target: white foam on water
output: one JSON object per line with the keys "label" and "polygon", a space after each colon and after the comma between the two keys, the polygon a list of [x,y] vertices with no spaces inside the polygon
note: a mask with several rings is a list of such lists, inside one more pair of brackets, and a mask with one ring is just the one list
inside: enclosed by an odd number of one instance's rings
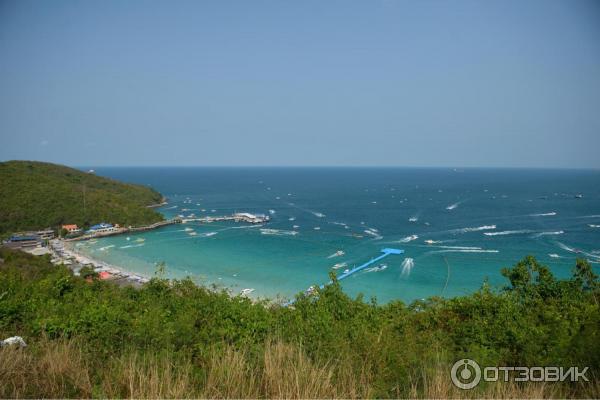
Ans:
{"label": "white foam on water", "polygon": [[489,236],[500,236],[507,235],[522,234],[531,233],[534,231],[528,230],[508,230],[510,231],[490,232],[485,232],[482,234]]}
{"label": "white foam on water", "polygon": [[115,245],[107,245],[109,246],[102,247],[97,250],[104,251],[105,251],[111,248],[115,247]]}
{"label": "white foam on water", "polygon": [[499,253],[499,250],[495,250],[477,249],[447,249],[443,250],[435,251],[432,253],[448,253],[452,252],[467,253]]}
{"label": "white foam on water", "polygon": [[141,243],[136,245],[131,245],[121,246],[120,249],[125,249],[130,248],[141,247],[145,245],[145,243]]}
{"label": "white foam on water", "polygon": [[401,266],[402,268],[401,275],[407,276],[411,274],[412,269],[414,266],[414,259],[412,258],[405,258],[402,263]]}
{"label": "white foam on water", "polygon": [[453,210],[457,208],[462,202],[457,202],[455,203],[454,203],[446,207],[446,210]]}
{"label": "white foam on water", "polygon": [[560,248],[569,252],[575,253],[579,252],[577,250],[566,245],[560,242],[556,242]]}
{"label": "white foam on water", "polygon": [[411,235],[406,237],[405,237],[399,240],[398,239],[398,243],[407,243],[415,240],[418,239],[418,235]]}
{"label": "white foam on water", "polygon": [[437,248],[448,249],[467,250],[479,250],[483,249],[481,247],[467,246],[433,246]]}
{"label": "white foam on water", "polygon": [[550,235],[560,235],[564,233],[564,231],[560,230],[561,231],[556,231],[540,232],[533,235],[531,236],[534,238]]}
{"label": "white foam on water", "polygon": [[550,212],[546,213],[531,214],[528,216],[537,217],[550,216],[554,216],[558,214],[555,212]]}
{"label": "white foam on water", "polygon": [[265,235],[286,236],[291,236],[296,235],[299,233],[296,231],[290,231],[274,229],[270,229],[262,228],[264,229],[260,229],[261,234]]}
{"label": "white foam on water", "polygon": [[200,236],[206,237],[210,237],[215,235],[219,232],[207,232],[209,233],[205,233]]}
{"label": "white foam on water", "polygon": [[464,233],[480,231],[487,230],[491,230],[496,229],[496,225],[483,225],[485,226],[463,228],[451,230],[450,232],[455,233]]}

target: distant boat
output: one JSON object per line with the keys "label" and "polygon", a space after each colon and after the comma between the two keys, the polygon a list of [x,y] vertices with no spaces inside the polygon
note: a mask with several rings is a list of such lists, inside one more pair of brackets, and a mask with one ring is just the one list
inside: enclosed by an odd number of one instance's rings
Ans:
{"label": "distant boat", "polygon": [[332,258],[345,255],[345,252],[343,250],[339,250],[329,256],[328,257],[328,258]]}
{"label": "distant boat", "polygon": [[578,199],[584,198],[583,197],[583,195],[581,194],[576,194],[574,197]]}
{"label": "distant boat", "polygon": [[347,267],[347,263],[345,262],[341,262],[343,263],[338,263],[333,266],[332,268],[337,270],[338,269],[342,268]]}
{"label": "distant boat", "polygon": [[411,217],[410,219],[409,217],[409,222],[417,222],[418,220],[418,218],[416,217]]}
{"label": "distant boat", "polygon": [[256,289],[253,288],[244,288],[246,289],[242,289],[240,293],[241,295],[245,296],[251,293]]}
{"label": "distant boat", "polygon": [[275,214],[276,211],[272,209],[269,209],[268,211],[271,215]]}

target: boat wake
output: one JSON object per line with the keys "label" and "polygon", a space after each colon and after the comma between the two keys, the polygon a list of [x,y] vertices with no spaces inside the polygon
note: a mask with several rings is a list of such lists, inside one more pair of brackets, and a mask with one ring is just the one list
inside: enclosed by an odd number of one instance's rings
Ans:
{"label": "boat wake", "polygon": [[564,233],[564,231],[560,230],[561,231],[557,231],[541,232],[537,233],[533,235],[532,234],[532,238],[537,238],[542,236],[553,235],[560,235]]}
{"label": "boat wake", "polygon": [[487,236],[502,236],[507,235],[524,234],[531,233],[534,231],[528,230],[508,230],[510,231],[490,232],[484,232],[483,234]]}
{"label": "boat wake", "polygon": [[453,210],[457,208],[463,201],[459,201],[459,202],[454,203],[446,207],[446,210]]}
{"label": "boat wake", "polygon": [[554,216],[558,214],[555,212],[550,212],[546,213],[531,214],[528,216],[537,217],[550,216]]}
{"label": "boat wake", "polygon": [[341,250],[340,250],[336,251],[336,252],[332,254],[327,257],[328,259],[336,257],[345,255],[345,252]]}
{"label": "boat wake", "polygon": [[405,276],[409,276],[414,266],[414,259],[412,258],[405,258],[402,263],[401,266],[402,268],[401,275]]}
{"label": "boat wake", "polygon": [[445,250],[434,251],[431,253],[450,253],[454,252],[461,253],[499,253],[499,250],[495,250],[477,249],[443,249]]}
{"label": "boat wake", "polygon": [[475,232],[477,231],[492,230],[496,229],[496,225],[486,225],[482,226],[476,227],[471,227],[456,229],[449,231],[452,233],[456,233],[454,234],[461,233]]}
{"label": "boat wake", "polygon": [[129,245],[118,247],[121,249],[126,249],[130,248],[141,247],[145,245],[145,243],[139,243],[141,244],[133,245]]}
{"label": "boat wake", "polygon": [[397,241],[397,243],[407,243],[415,240],[418,239],[418,235],[412,235],[405,237]]}
{"label": "boat wake", "polygon": [[272,229],[262,228],[264,229],[260,229],[261,234],[265,235],[284,236],[293,236],[298,234],[300,232],[294,231],[280,230],[276,229]]}

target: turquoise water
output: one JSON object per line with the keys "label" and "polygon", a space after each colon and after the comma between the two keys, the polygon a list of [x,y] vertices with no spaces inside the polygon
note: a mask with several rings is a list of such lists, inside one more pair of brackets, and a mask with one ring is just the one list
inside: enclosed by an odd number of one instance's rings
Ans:
{"label": "turquoise water", "polygon": [[[270,222],[265,226],[225,223],[176,225],[141,234],[105,238],[94,244],[84,243],[79,249],[91,256],[147,276],[152,276],[157,262],[165,261],[169,277],[179,278],[189,276],[198,283],[230,287],[235,294],[245,288],[255,288],[254,296],[289,297],[313,284],[325,283],[332,265],[343,262],[352,267],[375,257],[384,246],[404,249],[406,254],[389,256],[383,262],[388,268],[358,273],[343,281],[344,290],[352,296],[362,293],[381,302],[397,299],[408,301],[435,295],[454,296],[469,293],[479,288],[485,279],[497,287],[506,284],[499,269],[513,264],[527,254],[532,254],[551,267],[556,276],[569,276],[576,257],[586,257],[597,267],[600,260],[600,171],[536,170],[365,168],[97,168],[97,174],[125,181],[152,186],[168,197],[170,203],[159,210],[168,217],[193,214],[199,216],[228,214],[235,212],[272,213]],[[339,250],[344,250],[345,256],[327,258]],[[193,229],[195,236],[184,228]]]}

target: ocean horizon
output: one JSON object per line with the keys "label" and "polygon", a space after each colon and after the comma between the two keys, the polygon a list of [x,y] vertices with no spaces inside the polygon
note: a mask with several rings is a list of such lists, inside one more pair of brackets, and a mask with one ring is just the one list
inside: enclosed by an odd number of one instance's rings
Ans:
{"label": "ocean horizon", "polygon": [[486,282],[498,289],[509,282],[500,275],[501,268],[511,266],[527,255],[534,255],[559,277],[569,277],[577,257],[587,258],[596,269],[600,260],[600,171],[590,169],[388,167],[85,167],[80,169],[94,169],[96,174],[127,182],[151,186],[168,198],[168,204],[157,209],[167,218],[179,216],[215,216],[241,212],[268,214],[272,220],[261,226],[238,223],[192,223],[170,226],[149,232],[111,237],[78,244],[78,252],[146,276],[153,276],[157,263],[165,262],[167,278],[191,277],[196,283],[229,288],[235,295],[244,289],[254,289],[252,297],[289,298],[313,285],[326,283],[333,266],[338,274],[379,255],[382,248],[389,247],[405,250],[403,255],[392,255],[343,281],[341,286],[351,297],[359,294],[385,302],[395,300],[412,301],[433,296],[451,297],[472,293]]}

